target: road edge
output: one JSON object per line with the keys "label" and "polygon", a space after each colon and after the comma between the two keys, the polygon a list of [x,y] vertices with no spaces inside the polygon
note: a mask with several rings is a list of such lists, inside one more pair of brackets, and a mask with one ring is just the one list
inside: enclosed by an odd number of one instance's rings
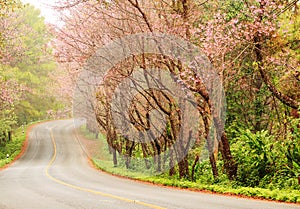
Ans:
{"label": "road edge", "polygon": [[23,142],[21,150],[19,154],[10,162],[2,167],[0,167],[0,171],[4,170],[10,167],[11,166],[24,155],[26,151],[28,146],[29,134],[34,127],[43,123],[50,122],[48,121],[42,121],[44,122],[39,122],[29,125],[26,130],[26,134],[24,142]]}

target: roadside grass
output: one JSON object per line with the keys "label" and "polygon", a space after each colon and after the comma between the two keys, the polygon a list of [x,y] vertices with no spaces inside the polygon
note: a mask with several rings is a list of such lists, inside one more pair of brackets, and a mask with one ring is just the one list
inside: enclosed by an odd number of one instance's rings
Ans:
{"label": "roadside grass", "polygon": [[222,185],[222,183],[216,183],[208,185],[209,184],[204,184],[198,181],[194,182],[187,180],[179,179],[175,177],[170,177],[166,175],[153,176],[149,177],[147,174],[140,172],[136,172],[132,170],[126,169],[125,166],[113,167],[112,162],[95,159],[93,159],[93,162],[96,167],[101,170],[115,175],[156,184],[166,186],[176,187],[184,189],[190,189],[198,191],[206,191],[223,194],[234,195],[238,195],[244,197],[252,197],[256,198],[272,200],[295,203],[300,203],[300,191],[294,190],[283,190],[275,189],[273,190],[261,188],[256,188],[236,186],[232,184]]}
{"label": "roadside grass", "polygon": [[[207,177],[203,173],[203,177],[194,182],[189,180],[180,179],[176,176],[172,177],[168,176],[168,174],[154,175],[150,175],[146,170],[140,169],[137,171],[133,169],[127,169],[121,158],[117,160],[119,160],[119,165],[116,167],[114,167],[106,143],[104,134],[99,137],[103,145],[100,151],[101,151],[105,157],[102,159],[92,157],[92,161],[96,168],[108,173],[119,176],[150,183],[160,185],[180,188],[185,189],[189,189],[197,191],[203,191],[222,194],[231,195],[235,195],[243,197],[248,197],[260,199],[274,200],[276,201],[294,203],[300,203],[300,191],[292,189],[280,189],[276,188],[272,189],[255,187],[246,187],[238,186],[235,181],[231,182],[221,177],[219,181],[215,182]],[[87,131],[85,127],[81,127],[79,133],[84,137],[91,140],[95,140],[95,137]]]}
{"label": "roadside grass", "polygon": [[[13,139],[5,144],[1,145],[0,146],[0,168],[2,168],[14,161],[17,156],[21,153],[23,147],[26,140],[26,130],[28,129],[29,125],[24,127],[24,134],[23,132],[23,128],[21,127],[15,130],[13,134]],[[7,156],[8,154],[8,158]]]}
{"label": "roadside grass", "polygon": [[[12,140],[6,143],[7,144],[0,145],[0,169],[5,167],[14,161],[19,157],[21,153],[24,149],[24,147],[26,144],[26,139],[28,132],[33,125],[36,124],[47,121],[49,120],[42,120],[40,121],[32,122],[22,127],[20,127],[14,130]],[[7,157],[7,153],[8,155],[10,157]]]}

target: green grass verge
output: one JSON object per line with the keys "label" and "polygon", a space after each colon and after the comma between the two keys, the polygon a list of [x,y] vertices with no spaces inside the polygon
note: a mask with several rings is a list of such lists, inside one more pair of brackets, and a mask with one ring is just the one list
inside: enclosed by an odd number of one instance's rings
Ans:
{"label": "green grass verge", "polygon": [[[13,137],[12,141],[7,142],[5,145],[0,145],[0,168],[2,168],[8,164],[15,160],[15,159],[20,153],[21,152],[24,145],[24,143],[26,139],[26,133],[27,132],[23,133],[23,128],[20,127],[13,132]],[[29,125],[25,127],[24,126],[24,130],[28,130],[26,129],[30,126]],[[7,159],[7,155],[9,156]]]}
{"label": "green grass verge", "polygon": [[[12,141],[7,142],[5,145],[0,145],[0,168],[2,168],[14,161],[19,155],[21,152],[25,144],[27,131],[28,131],[29,127],[35,124],[43,122],[48,120],[40,120],[42,121],[38,121],[30,123],[23,127],[20,127],[13,131],[13,137]],[[7,153],[9,157],[7,159]],[[24,129],[24,134],[23,132]]]}
{"label": "green grass verge", "polygon": [[[167,174],[158,176],[149,176],[149,173],[138,172],[130,169],[126,169],[124,165],[121,165],[117,167],[114,167],[111,158],[107,149],[107,146],[103,146],[103,151],[106,156],[106,160],[92,158],[94,165],[99,169],[108,173],[133,179],[152,183],[167,186],[177,187],[180,188],[207,191],[223,194],[238,195],[245,197],[250,197],[257,198],[280,201],[285,202],[296,203],[300,203],[300,191],[296,190],[269,189],[261,188],[243,187],[235,185],[234,182],[230,182],[228,181],[211,184],[206,184],[200,181],[193,182],[186,180],[181,180],[175,177],[169,177]],[[88,139],[94,140],[94,137],[86,131],[83,126],[80,130],[80,134]],[[103,140],[103,144],[105,144],[105,137],[100,137],[99,140]]]}
{"label": "green grass verge", "polygon": [[247,197],[255,197],[259,198],[279,201],[286,202],[296,203],[300,203],[300,191],[294,190],[283,190],[275,189],[273,190],[261,188],[241,187],[236,187],[235,189],[233,185],[221,185],[215,184],[209,185],[198,182],[193,182],[186,180],[178,180],[178,179],[166,176],[156,176],[148,177],[145,173],[137,172],[129,170],[124,167],[113,167],[111,161],[105,161],[101,160],[93,159],[93,162],[97,168],[106,172],[117,175],[143,181],[166,186],[170,186],[174,187],[197,190],[209,191],[218,193],[222,194],[226,194],[239,195]]}

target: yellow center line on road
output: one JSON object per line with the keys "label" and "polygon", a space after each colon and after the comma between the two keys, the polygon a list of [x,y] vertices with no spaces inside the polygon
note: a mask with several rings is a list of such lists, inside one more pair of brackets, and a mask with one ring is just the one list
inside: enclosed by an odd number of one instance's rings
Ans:
{"label": "yellow center line on road", "polygon": [[159,206],[143,202],[130,199],[123,197],[110,194],[86,188],[85,188],[67,183],[58,179],[54,177],[49,174],[49,170],[53,164],[56,158],[57,154],[57,147],[52,130],[51,128],[50,130],[51,140],[52,140],[54,151],[52,158],[46,168],[45,171],[46,176],[53,181],[65,186],[78,190],[102,196],[107,197],[114,199],[120,200],[125,202],[137,204],[145,206],[150,208],[157,209],[168,209]]}

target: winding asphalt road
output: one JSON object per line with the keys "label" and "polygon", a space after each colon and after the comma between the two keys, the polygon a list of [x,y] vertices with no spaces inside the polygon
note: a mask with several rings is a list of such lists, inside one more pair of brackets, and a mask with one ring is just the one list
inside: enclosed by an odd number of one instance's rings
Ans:
{"label": "winding asphalt road", "polygon": [[0,172],[0,209],[67,209],[71,208],[86,209],[162,209],[166,208],[171,209],[300,209],[299,205],[284,204],[271,202],[236,198],[224,196],[159,187],[111,176],[107,174],[97,171],[89,166],[86,155],[76,137],[73,133],[74,127],[72,120],[65,120],[44,123],[34,127],[29,134],[29,142],[27,150],[23,156],[9,168]]}

